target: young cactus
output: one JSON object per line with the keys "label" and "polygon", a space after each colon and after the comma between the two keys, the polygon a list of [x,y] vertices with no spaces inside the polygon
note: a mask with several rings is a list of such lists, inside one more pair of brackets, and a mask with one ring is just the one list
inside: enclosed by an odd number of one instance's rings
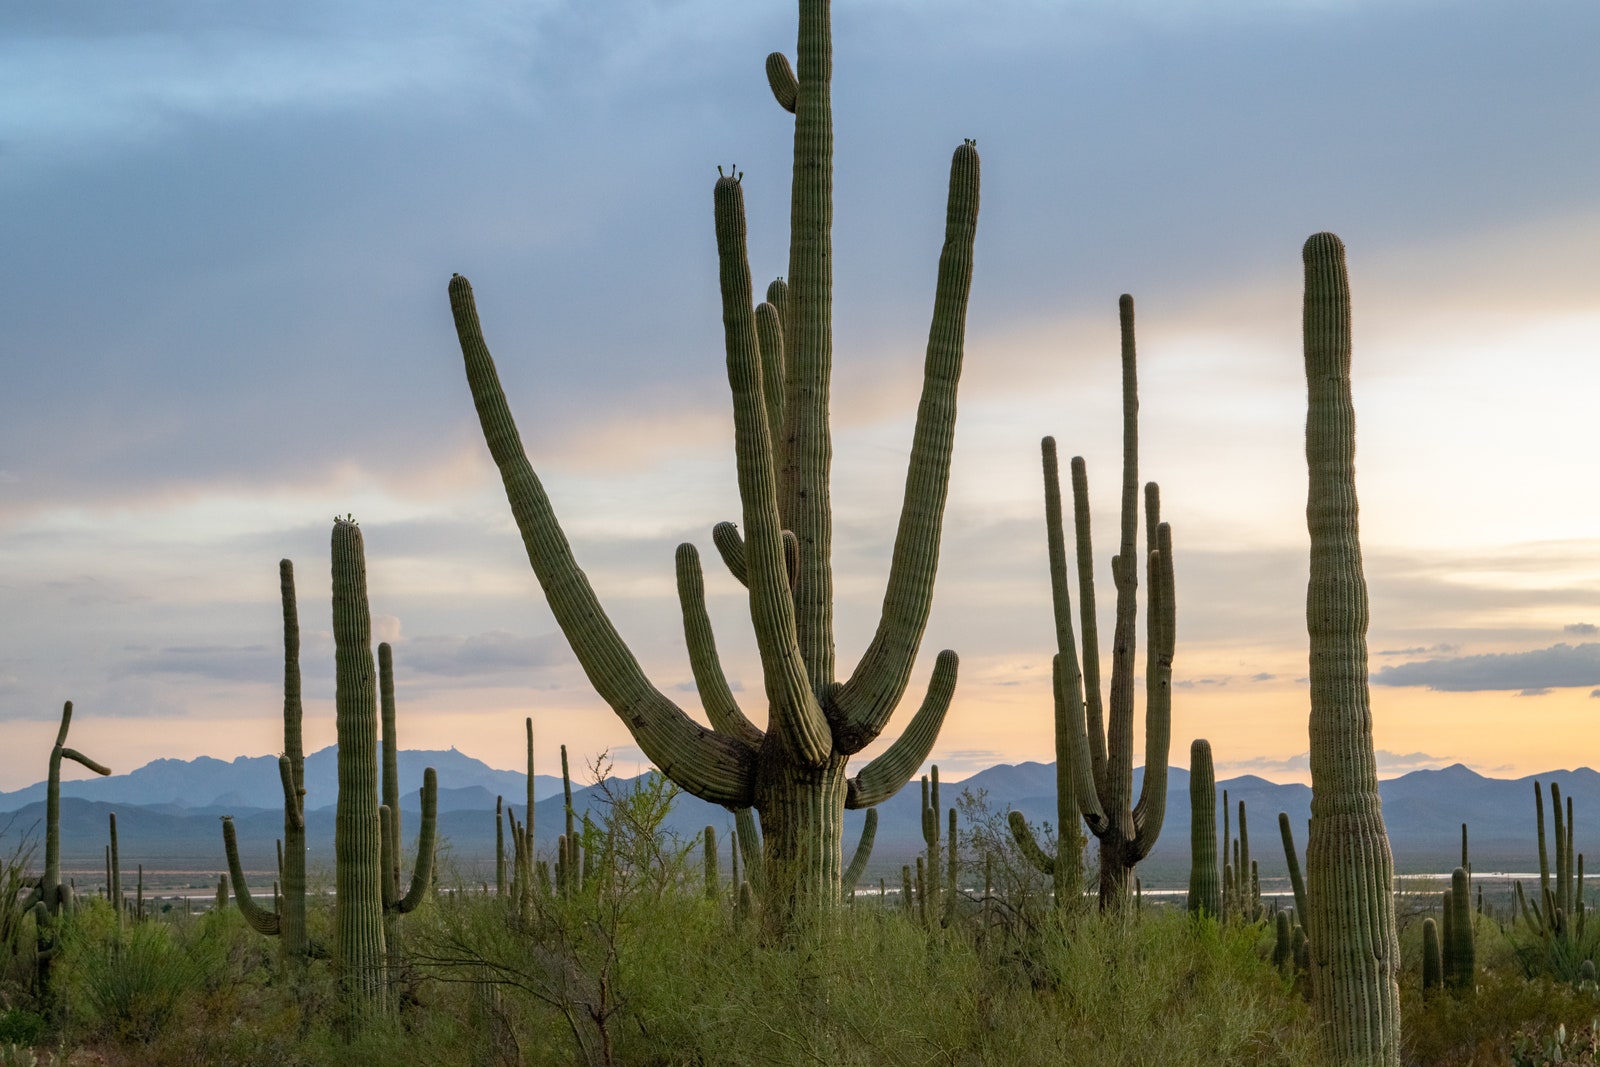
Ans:
{"label": "young cactus", "polygon": [[1368,602],[1359,541],[1354,473],[1355,430],[1350,385],[1350,300],[1343,245],[1335,235],[1320,232],[1305,242],[1304,359],[1308,390],[1306,453],[1309,475],[1307,521],[1311,545],[1306,617],[1310,644],[1310,757],[1312,818],[1307,852],[1308,932],[1311,947],[1313,1002],[1330,1063],[1352,1067],[1399,1067],[1399,951],[1393,899],[1393,861],[1382,816],[1373,743],[1366,641]]}
{"label": "young cactus", "polygon": [[[699,665],[695,672],[709,716],[726,716],[729,729],[706,730],[651,682],[610,622],[577,562],[521,444],[479,324],[470,286],[459,274],[450,283],[451,304],[471,389],[487,445],[501,473],[526,551],[558,622],[594,687],[661,771],[687,791],[714,804],[760,811],[765,852],[763,905],[773,929],[789,928],[800,910],[840,900],[843,869],[842,810],[868,808],[894,794],[925,760],[951,701],[957,665],[954,653],[941,652],[925,699],[905,734],[852,778],[847,760],[878,738],[905,692],[929,615],[947,490],[979,197],[979,157],[970,141],[952,155],[945,235],[904,499],[879,626],[854,672],[840,680],[835,666],[829,416],[832,355],[832,42],[828,0],[800,0],[797,65],[773,62],[780,105],[793,107],[794,148],[788,282],[776,299],[755,308],[746,249],[743,196],[736,173],[719,179],[713,193],[728,376],[734,399],[735,442],[743,531],[723,525],[713,538],[733,574],[745,584],[763,672],[766,730],[751,722]],[[699,568],[693,549],[679,554],[680,571]]]}
{"label": "young cactus", "polygon": [[1191,745],[1190,772],[1191,828],[1191,867],[1188,898],[1188,910],[1192,915],[1220,918],[1222,914],[1221,891],[1218,876],[1217,843],[1215,813],[1215,780],[1211,748],[1208,739],[1195,739]]}
{"label": "young cactus", "polygon": [[434,768],[425,768],[420,797],[422,822],[419,830],[416,857],[409,888],[402,882],[400,792],[398,781],[398,744],[393,672],[393,652],[387,642],[378,645],[382,759],[380,816],[384,821],[382,869],[384,878],[383,902],[386,919],[386,941],[391,964],[397,962],[393,940],[397,933],[394,917],[412,912],[421,903],[432,883],[437,829],[437,777]]}
{"label": "young cactus", "polygon": [[[1102,701],[1086,465],[1080,456],[1071,461],[1082,649],[1080,661],[1072,619],[1055,442],[1047,436],[1042,443],[1052,598],[1057,644],[1053,673],[1057,711],[1057,787],[1062,839],[1074,839],[1077,825],[1061,795],[1068,792],[1100,846],[1099,903],[1103,911],[1126,907],[1133,869],[1153,848],[1164,820],[1171,705],[1171,676],[1175,637],[1175,614],[1170,526],[1159,521],[1159,490],[1154,482],[1146,484],[1144,505],[1149,572],[1144,777],[1137,804],[1132,796],[1134,695],[1138,564],[1138,411],[1133,299],[1125,294],[1119,299],[1123,405],[1123,460],[1119,548],[1111,564],[1117,595],[1109,697]],[[1071,855],[1057,856],[1057,893],[1061,893],[1060,861],[1071,862]]]}

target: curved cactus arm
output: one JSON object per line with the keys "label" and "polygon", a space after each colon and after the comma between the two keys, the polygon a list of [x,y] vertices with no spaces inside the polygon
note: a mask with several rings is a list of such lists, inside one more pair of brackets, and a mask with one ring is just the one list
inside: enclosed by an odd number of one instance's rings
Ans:
{"label": "curved cactus arm", "polygon": [[1054,875],[1056,868],[1056,860],[1043,850],[1037,841],[1025,817],[1019,811],[1013,810],[1008,813],[1008,825],[1012,835],[1026,861],[1046,875]]}
{"label": "curved cactus arm", "polygon": [[[434,768],[429,767],[424,770],[424,781],[421,790],[421,803],[422,811],[414,870],[408,891],[393,907],[399,914],[406,914],[414,910],[421,903],[433,881],[437,819],[437,777]],[[526,879],[529,865],[525,860],[519,867],[519,876]],[[524,838],[532,835],[518,834],[518,843],[525,845]],[[528,808],[528,818],[532,820],[532,808]]]}
{"label": "curved cactus arm", "polygon": [[742,585],[747,585],[744,541],[735,523],[725,521],[714,525],[712,533],[713,543],[729,572]]}
{"label": "curved cactus arm", "polygon": [[622,720],[649,759],[682,788],[710,802],[733,806],[752,803],[756,753],[737,739],[720,736],[694,722],[650,682],[604,612],[586,576],[578,566],[542,486],[525,454],[483,335],[468,280],[457,274],[450,282],[451,303],[468,379],[487,445],[502,476],[527,554],[554,614],[592,685]]}
{"label": "curved cactus arm", "polygon": [[388,642],[382,642],[376,647],[379,676],[380,731],[381,766],[380,781],[380,803],[388,807],[395,847],[384,867],[385,879],[396,895],[400,881],[400,862],[399,847],[402,840],[402,826],[398,764],[398,748],[392,648]]}
{"label": "curved cactus arm", "polygon": [[1298,851],[1295,844],[1289,816],[1284,812],[1279,812],[1278,821],[1293,893],[1297,918],[1302,925],[1308,921],[1305,883],[1302,874]]}
{"label": "curved cactus arm", "polygon": [[1514,894],[1519,910],[1528,926],[1536,933],[1543,937],[1547,932],[1547,928],[1539,911],[1528,904],[1521,881],[1513,882],[1514,888]]}
{"label": "curved cactus arm", "polygon": [[76,762],[95,773],[104,776],[112,774],[110,768],[88,757],[74,749],[64,747],[61,751],[61,758]]}
{"label": "curved cactus arm", "polygon": [[834,692],[830,713],[840,753],[857,753],[880,734],[904,693],[931,608],[954,439],[957,391],[963,359],[965,323],[971,280],[979,204],[980,169],[977,150],[969,140],[954,151],[950,168],[946,227],[925,358],[923,384],[907,472],[900,518],[878,628],[849,679]]}
{"label": "curved cactus arm", "polygon": [[845,807],[850,809],[869,808],[889,798],[908,781],[927,758],[949,708],[956,682],[959,662],[956,653],[945,649],[938,655],[924,700],[902,734],[882,753],[871,761],[855,776],[848,780]]}
{"label": "curved cactus arm", "polygon": [[1094,790],[1098,793],[1106,789],[1107,744],[1100,667],[1096,597],[1093,580],[1094,566],[1090,503],[1085,460],[1076,455],[1069,461],[1074,505],[1074,535],[1079,591],[1079,613],[1081,621],[1081,681],[1086,729],[1088,761]]}
{"label": "curved cactus arm", "polygon": [[763,884],[763,841],[756,814],[751,807],[739,807],[734,810],[736,829],[740,854],[746,866],[745,883],[759,892]]}
{"label": "curved cactus arm", "polygon": [[303,800],[304,790],[296,786],[291,762],[288,756],[280,756],[279,762],[280,779],[284,793],[286,821],[296,829],[304,830]]}
{"label": "curved cactus arm", "polygon": [[[1155,529],[1155,548],[1150,555],[1150,572],[1148,656],[1146,673],[1145,744],[1145,769],[1138,802],[1133,812],[1136,833],[1131,849],[1140,860],[1148,855],[1159,835],[1164,819],[1167,790],[1172,698],[1171,680],[1175,643],[1175,597],[1170,525],[1161,522]],[[1154,482],[1147,486],[1147,514],[1155,514],[1158,508]]]}
{"label": "curved cactus arm", "polygon": [[874,844],[879,821],[879,812],[875,806],[867,809],[861,834],[851,860],[843,876],[842,883],[842,891],[847,896],[853,892],[870,859]]}
{"label": "curved cactus arm", "polygon": [[796,111],[798,84],[792,67],[786,55],[781,52],[773,52],[768,55],[765,62],[765,70],[769,85],[778,104],[791,114]]}
{"label": "curved cactus arm", "polygon": [[234,893],[239,910],[250,927],[258,933],[271,936],[280,934],[280,916],[275,912],[266,910],[256,905],[248,888],[238,851],[235,827],[231,816],[223,816],[222,821],[222,830],[227,861]]}
{"label": "curved cactus arm", "polygon": [[[784,421],[784,365],[782,323],[779,311],[772,303],[764,301],[755,308],[755,319],[761,356],[763,390],[768,427],[774,447],[781,446]],[[781,455],[774,453],[774,462],[781,465]]]}
{"label": "curved cactus arm", "polygon": [[1535,779],[1537,842],[1540,878],[1540,906],[1543,914],[1547,917],[1554,914],[1554,899],[1551,886],[1550,871],[1546,841],[1546,832],[1542,784]]}
{"label": "curved cactus arm", "polygon": [[679,544],[675,558],[677,585],[685,638],[692,670],[703,706],[714,730],[738,738],[754,748],[761,744],[764,735],[743,713],[732,694],[721,665],[705,601],[704,579],[697,550],[691,543]]}
{"label": "curved cactus arm", "polygon": [[769,709],[768,730],[775,734],[793,760],[807,766],[822,766],[833,750],[833,737],[811,686],[800,648],[784,559],[775,470],[761,378],[760,354],[751,304],[752,283],[748,264],[743,191],[738,175],[721,176],[713,189],[728,379],[733,398],[739,494],[743,503],[745,540],[744,551],[750,610],[762,664]]}
{"label": "curved cactus arm", "polygon": [[1057,653],[1053,660],[1053,675],[1056,698],[1065,708],[1064,720],[1071,730],[1070,757],[1073,761],[1072,780],[1079,810],[1086,825],[1098,837],[1103,837],[1110,828],[1110,821],[1096,788],[1089,741],[1085,731],[1083,677],[1070,657]]}

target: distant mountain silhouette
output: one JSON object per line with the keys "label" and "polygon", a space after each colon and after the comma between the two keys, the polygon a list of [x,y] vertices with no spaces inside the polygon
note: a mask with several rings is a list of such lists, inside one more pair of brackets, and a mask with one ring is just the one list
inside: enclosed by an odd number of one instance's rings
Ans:
{"label": "distant mountain silhouette", "polygon": [[[81,872],[102,870],[109,812],[117,812],[123,869],[218,871],[224,869],[219,816],[234,815],[245,866],[270,878],[283,821],[276,757],[242,757],[230,762],[203,757],[191,761],[160,759],[126,775],[63,783],[63,861]],[[1592,827],[1600,816],[1600,773],[1582,767],[1507,780],[1484,777],[1459,764],[1444,769],[1416,771],[1381,783],[1385,818],[1399,873],[1443,872],[1459,862],[1460,826],[1468,823],[1475,871],[1535,871],[1537,862],[1532,781],[1558,784],[1577,810],[1576,851],[1595,854]],[[521,820],[526,777],[493,769],[453,749],[445,752],[401,751],[405,838],[415,840],[423,766],[435,766],[440,780],[440,832],[447,845],[446,878],[472,882],[492,877],[495,796],[503,796]],[[1246,803],[1252,853],[1266,881],[1287,877],[1276,816],[1286,811],[1303,856],[1312,794],[1305,784],[1277,784],[1249,774],[1218,783],[1218,805],[1226,788],[1236,827],[1238,801]],[[948,809],[966,791],[982,795],[993,814],[1016,809],[1034,823],[1055,821],[1055,765],[1028,762],[990,767],[958,783],[943,783],[941,800]],[[1155,849],[1138,870],[1147,887],[1186,885],[1189,859],[1189,772],[1174,767],[1170,770],[1166,817]],[[920,791],[914,782],[880,806],[880,827],[868,878],[897,878],[900,867],[924,849],[920,831]],[[331,867],[337,750],[331,747],[307,757],[308,838],[313,866]],[[666,826],[687,844],[709,823],[725,847],[734,817],[726,810],[681,793]],[[559,778],[537,777],[535,820],[538,849],[551,850],[564,824]],[[0,796],[0,812],[12,811],[10,832],[42,832],[44,783]],[[573,807],[601,817],[607,800],[601,788],[576,788]],[[852,851],[865,813],[845,812],[845,853]],[[611,779],[612,790],[631,788],[640,779]],[[1134,787],[1137,796],[1143,769],[1137,769]]]}

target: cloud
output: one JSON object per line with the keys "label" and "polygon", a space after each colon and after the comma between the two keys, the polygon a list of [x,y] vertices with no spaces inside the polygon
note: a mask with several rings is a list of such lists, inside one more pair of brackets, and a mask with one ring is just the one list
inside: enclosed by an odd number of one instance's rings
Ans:
{"label": "cloud", "polygon": [[[1268,775],[1277,774],[1303,774],[1310,770],[1309,751],[1284,758],[1262,757],[1217,763],[1218,771],[1226,770],[1232,772]],[[1398,753],[1379,748],[1375,753],[1378,771],[1382,774],[1395,775],[1421,769],[1435,769],[1459,762],[1451,757],[1438,756],[1422,752]]]}
{"label": "cloud", "polygon": [[1590,623],[1584,622],[1565,625],[1562,631],[1577,636],[1592,636],[1600,634],[1600,626]]}
{"label": "cloud", "polygon": [[1370,677],[1373,684],[1388,686],[1423,686],[1436,691],[1462,692],[1477,691],[1520,691],[1524,695],[1534,695],[1553,688],[1600,685],[1600,643],[1587,642],[1574,646],[1562,642],[1549,648],[1513,653],[1495,653],[1428,660],[1384,667]]}
{"label": "cloud", "polygon": [[1250,681],[1258,682],[1262,682],[1274,680],[1277,676],[1269,672],[1259,672],[1250,676]]}
{"label": "cloud", "polygon": [[1518,691],[1517,696],[1522,697],[1536,697],[1550,694],[1553,690],[1547,687],[1540,687],[1538,688],[1526,688]]}
{"label": "cloud", "polygon": [[1447,655],[1458,650],[1459,646],[1448,644],[1436,644],[1432,646],[1420,646],[1401,649],[1381,650],[1375,653],[1376,655],[1390,657],[1428,655],[1428,654]]}
{"label": "cloud", "polygon": [[576,662],[565,639],[559,632],[525,637],[502,629],[468,636],[442,635],[413,638],[395,649],[397,674],[401,669],[456,678],[507,673]]}
{"label": "cloud", "polygon": [[284,654],[281,646],[275,648],[264,645],[232,646],[215,644],[174,646],[151,651],[131,649],[137,653],[118,667],[115,673],[121,676],[143,676],[167,674],[185,675],[228,681],[266,681],[282,677]]}

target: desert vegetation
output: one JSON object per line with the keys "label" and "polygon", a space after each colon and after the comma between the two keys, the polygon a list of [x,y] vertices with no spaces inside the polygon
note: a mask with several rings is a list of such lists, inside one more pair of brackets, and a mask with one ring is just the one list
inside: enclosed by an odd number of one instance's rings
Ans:
{"label": "desert vegetation", "polygon": [[[1122,296],[1123,450],[1110,682],[1103,690],[1085,464],[1071,460],[1075,554],[1069,562],[1055,440],[1042,443],[1054,634],[1057,824],[1037,827],[969,792],[946,808],[935,768],[921,783],[925,855],[872,885],[873,817],[847,862],[842,812],[883,803],[925,765],[957,688],[957,654],[940,652],[925,695],[899,737],[857,769],[849,761],[881,736],[906,693],[931,608],[949,477],[979,210],[979,156],[971,139],[954,146],[920,403],[880,618],[854,670],[836,669],[830,491],[832,36],[826,0],[800,0],[797,58],[767,57],[768,87],[795,130],[787,273],[755,301],[741,173],[719,169],[712,197],[741,514],[710,531],[724,565],[747,591],[764,684],[756,695],[729,686],[708,617],[698,549],[680,546],[675,573],[686,645],[707,726],[649,679],[607,616],[522,445],[465,276],[447,287],[470,393],[534,573],[586,675],[660,772],[629,787],[612,782],[603,754],[590,764],[606,798],[599,819],[576,818],[567,781],[565,828],[552,855],[538,854],[533,833],[533,720],[525,722],[530,782],[522,819],[502,802],[494,881],[455,867],[437,830],[435,772],[423,776],[420,826],[408,850],[401,824],[394,649],[373,643],[363,532],[350,516],[334,520],[330,545],[339,759],[334,868],[307,871],[296,572],[280,563],[284,645],[283,841],[270,903],[253,895],[229,819],[217,845],[229,871],[210,906],[160,913],[126,902],[113,818],[104,891],[77,893],[60,871],[59,782],[62,759],[110,772],[67,744],[70,702],[48,761],[49,812],[41,838],[13,831],[0,879],[8,895],[0,927],[0,1066],[31,1063],[928,1064],[1233,1064],[1347,1067],[1598,1062],[1600,999],[1571,810],[1552,789],[1555,871],[1549,869],[1542,791],[1536,795],[1540,886],[1497,915],[1475,893],[1466,833],[1449,887],[1397,887],[1377,789],[1366,644],[1368,606],[1357,520],[1349,278],[1340,238],[1319,232],[1303,244],[1312,813],[1303,867],[1287,816],[1279,816],[1293,898],[1265,897],[1250,852],[1246,807],[1224,798],[1220,857],[1210,744],[1191,741],[1193,866],[1187,899],[1146,899],[1136,873],[1163,828],[1177,626],[1174,542],[1155,484],[1139,485],[1133,297]],[[680,789],[735,812],[737,834],[684,840],[663,828]],[[1132,792],[1140,561],[1147,576],[1143,787]]]}

